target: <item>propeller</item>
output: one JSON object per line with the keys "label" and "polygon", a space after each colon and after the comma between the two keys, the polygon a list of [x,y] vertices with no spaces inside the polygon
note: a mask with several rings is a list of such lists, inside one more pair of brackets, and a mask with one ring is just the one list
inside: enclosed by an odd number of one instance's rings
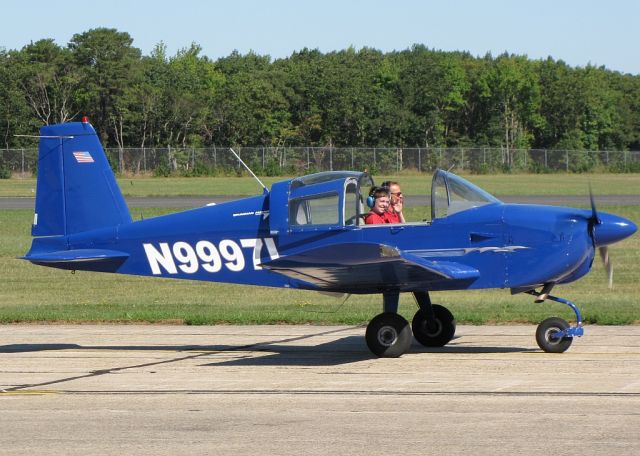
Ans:
{"label": "propeller", "polygon": [[608,281],[608,288],[612,290],[613,284],[613,266],[610,260],[609,256],[608,247],[604,246],[599,248],[599,252],[603,262],[603,264],[607,273]]}
{"label": "propeller", "polygon": [[[592,214],[588,221],[588,229],[594,248],[596,247],[595,236],[595,226],[596,226],[602,223],[597,213],[596,206],[591,184],[589,182],[589,192]],[[609,256],[608,246],[603,246],[598,248],[599,253],[606,271],[608,280],[608,288],[612,290],[613,284],[613,266]]]}

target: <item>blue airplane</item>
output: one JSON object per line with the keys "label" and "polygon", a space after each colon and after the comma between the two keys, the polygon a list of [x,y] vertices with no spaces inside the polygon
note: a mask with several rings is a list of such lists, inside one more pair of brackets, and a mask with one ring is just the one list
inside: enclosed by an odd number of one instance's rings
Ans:
{"label": "blue airplane", "polygon": [[[453,339],[456,327],[454,316],[443,306],[431,303],[430,291],[500,288],[534,295],[539,303],[548,299],[570,306],[576,314],[575,326],[555,316],[542,321],[536,331],[537,344],[546,352],[565,352],[576,336],[583,336],[582,315],[573,303],[549,294],[555,285],[574,281],[587,274],[599,248],[611,276],[607,246],[633,234],[637,228],[630,220],[597,211],[592,199],[591,210],[534,205],[506,204],[464,179],[449,172],[437,169],[432,179],[431,221],[399,224],[364,225],[365,204],[374,180],[366,173],[351,171],[322,172],[275,183],[260,195],[134,222],[92,125],[84,121],[41,127],[32,248],[23,258],[37,265],[65,269],[220,282],[354,294],[382,294],[383,312],[371,319],[364,336],[369,349],[379,357],[399,357],[409,349],[413,338],[426,347],[442,347]],[[419,307],[410,325],[397,311],[401,292],[412,292]]]}

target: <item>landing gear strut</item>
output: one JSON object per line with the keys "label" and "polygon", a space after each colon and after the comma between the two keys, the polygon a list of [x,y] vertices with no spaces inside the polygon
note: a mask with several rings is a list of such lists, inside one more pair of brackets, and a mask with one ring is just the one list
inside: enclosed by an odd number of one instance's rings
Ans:
{"label": "landing gear strut", "polygon": [[412,321],[412,328],[414,336],[418,342],[427,347],[442,347],[451,341],[455,335],[456,325],[455,319],[451,312],[446,308],[437,304],[432,304],[428,292],[414,292],[414,296],[420,308],[416,313]]}
{"label": "landing gear strut", "polygon": [[455,319],[449,310],[442,306],[436,304],[432,304],[428,292],[414,292],[414,296],[419,307],[410,325],[402,316],[398,315],[399,292],[384,292],[383,297],[384,312],[373,318],[366,329],[366,341],[369,348],[377,357],[399,357],[409,349],[412,341],[411,332],[419,343],[428,347],[442,347],[454,338],[456,326]]}
{"label": "landing gear strut", "polygon": [[534,290],[531,290],[526,292],[539,298],[535,302],[541,302],[548,299],[567,305],[573,310],[576,316],[576,326],[570,326],[568,322],[558,317],[553,317],[546,319],[538,325],[536,332],[536,341],[539,347],[544,351],[550,353],[561,353],[567,350],[571,346],[574,337],[581,337],[584,333],[583,323],[581,314],[577,306],[570,301],[550,295],[543,291],[539,293]]}

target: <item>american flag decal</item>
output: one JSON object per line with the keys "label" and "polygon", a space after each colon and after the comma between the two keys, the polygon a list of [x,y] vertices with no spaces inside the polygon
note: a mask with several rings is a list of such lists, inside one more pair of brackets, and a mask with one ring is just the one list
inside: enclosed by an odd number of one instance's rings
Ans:
{"label": "american flag decal", "polygon": [[74,151],[73,155],[78,163],[92,163],[95,161],[94,160],[91,155],[88,151]]}

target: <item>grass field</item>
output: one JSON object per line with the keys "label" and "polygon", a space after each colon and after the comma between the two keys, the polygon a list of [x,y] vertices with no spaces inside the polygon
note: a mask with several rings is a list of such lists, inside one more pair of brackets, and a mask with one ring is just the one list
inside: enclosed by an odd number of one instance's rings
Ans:
{"label": "grass field", "polygon": [[[356,324],[367,322],[381,310],[381,298],[377,296],[351,296],[346,301],[311,292],[233,285],[80,272],[75,273],[36,266],[16,258],[28,250],[30,243],[29,233],[33,210],[0,210],[0,323],[45,321],[52,322],[165,322],[193,324],[231,323],[238,324],[304,323],[327,324],[333,323]],[[640,235],[636,235],[612,247],[610,253],[615,266],[614,291],[607,290],[605,273],[599,262],[595,263],[592,273],[576,283],[555,288],[554,293],[578,304],[587,322],[603,324],[640,324],[640,301],[638,297],[638,282],[640,278]],[[557,303],[534,304],[531,295],[511,296],[508,290],[432,293],[433,300],[449,307],[461,323],[539,322],[548,316],[555,315],[572,320],[572,311]],[[640,207],[609,207],[605,210],[628,218],[640,225]],[[411,295],[402,295],[400,311],[407,318],[411,318],[416,308]],[[168,209],[142,209],[145,218],[172,211]],[[410,219],[425,208],[411,208]]]}
{"label": "grass field", "polygon": [[[540,175],[524,174],[501,174],[499,175],[475,175],[465,176],[472,182],[496,196],[515,195],[588,195],[588,186],[590,182],[595,195],[640,194],[640,174],[544,174]],[[187,196],[210,195],[257,195],[262,191],[257,182],[250,177],[204,177],[200,178],[143,178],[117,179],[125,196]],[[377,183],[392,179],[399,180],[405,193],[411,195],[430,194],[431,174],[403,174],[399,176],[374,176]],[[35,179],[0,179],[0,197],[27,197],[35,195]],[[283,177],[260,177],[268,188],[274,182],[286,179]]]}

